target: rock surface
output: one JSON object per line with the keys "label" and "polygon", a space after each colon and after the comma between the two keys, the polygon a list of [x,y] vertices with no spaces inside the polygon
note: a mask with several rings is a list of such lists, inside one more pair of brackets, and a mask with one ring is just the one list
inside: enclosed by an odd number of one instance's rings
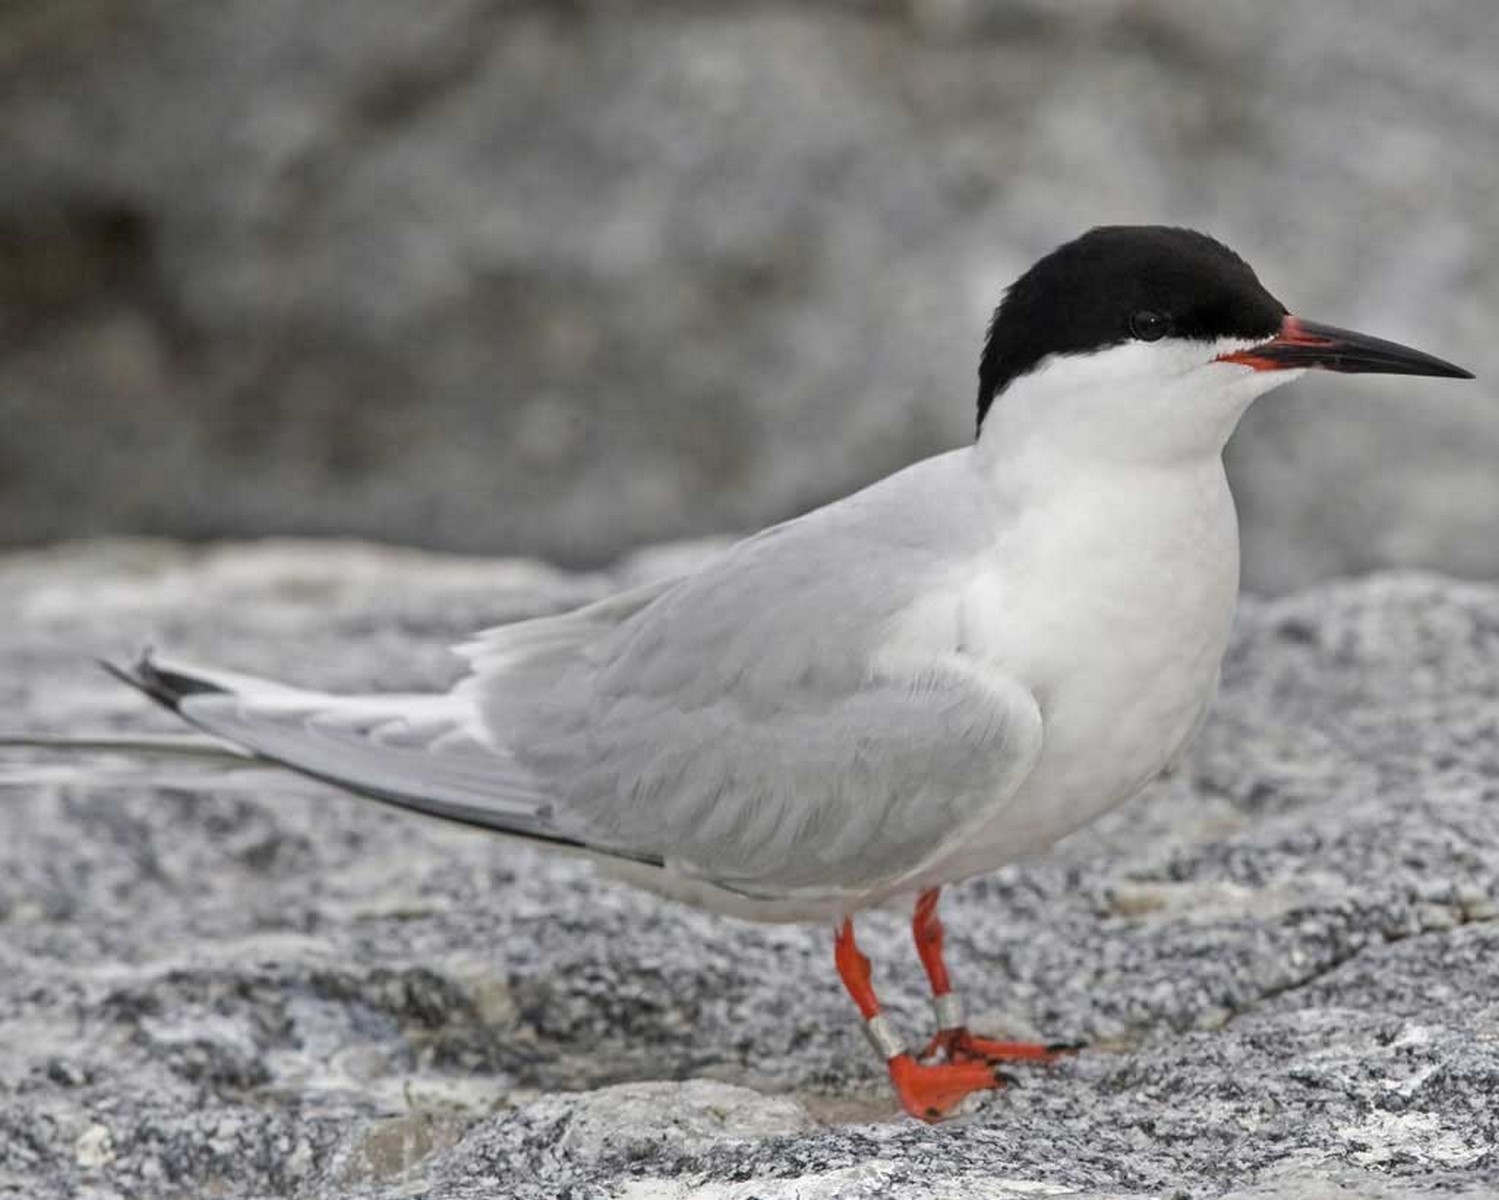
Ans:
{"label": "rock surface", "polygon": [[[1499,590],[1420,576],[1388,576],[1244,606],[1219,705],[1184,769],[1050,854],[951,889],[945,901],[951,960],[981,1028],[1089,1040],[1085,1053],[980,1102],[970,1118],[932,1129],[899,1117],[836,981],[825,929],[741,924],[676,907],[597,878],[588,866],[262,772],[216,773],[191,763],[0,761],[0,1193],[28,1196],[541,1197],[800,1200],[840,1197],[1395,1197],[1499,1193]],[[0,556],[0,586],[12,613],[0,642],[0,695],[9,725],[41,730],[173,728],[87,662],[151,641],[195,657],[329,687],[428,688],[454,675],[444,647],[480,626],[555,609],[693,562],[705,548],[684,546],[634,558],[613,575],[569,575],[527,563],[447,559],[346,544],[267,544],[196,551],[136,541]],[[928,1019],[901,913],[873,913],[860,923],[884,995],[913,1039]]]}
{"label": "rock surface", "polygon": [[1167,221],[1203,226],[1243,250],[1274,291],[1307,315],[1416,343],[1478,372],[1476,385],[1317,379],[1253,412],[1232,462],[1246,521],[1246,579],[1261,592],[1392,562],[1499,575],[1495,299],[1499,292],[1499,95],[1490,0],[1389,4],[1223,0],[1206,17],[1200,1],[884,0],[610,4],[507,0],[72,0],[0,7],[0,542],[141,530],[197,537],[283,532],[348,533],[426,545],[596,563],[640,541],[758,527],[968,436],[978,344],[999,290],[1038,254],[1098,222]]}

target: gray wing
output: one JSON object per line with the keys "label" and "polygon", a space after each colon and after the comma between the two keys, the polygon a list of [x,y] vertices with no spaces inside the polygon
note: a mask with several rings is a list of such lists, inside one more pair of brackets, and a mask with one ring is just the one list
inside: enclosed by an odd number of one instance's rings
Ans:
{"label": "gray wing", "polygon": [[685,710],[668,699],[631,695],[592,728],[567,731],[522,756],[568,798],[556,814],[560,829],[583,843],[662,859],[669,868],[753,894],[858,890],[894,880],[932,859],[1013,792],[1029,771],[1041,742],[1041,719],[1032,698],[1016,685],[993,685],[956,660],[917,675],[883,674],[843,697],[805,693],[775,720],[754,720],[728,704]]}
{"label": "gray wing", "polygon": [[464,823],[552,840],[545,795],[512,757],[475,734],[470,708],[455,695],[401,694],[339,696],[305,690],[220,669],[147,656],[126,667],[102,664],[112,673],[214,737],[260,757],[381,800]]}
{"label": "gray wing", "polygon": [[116,673],[201,728],[265,757],[388,802],[488,828],[640,860],[754,894],[839,893],[892,883],[960,839],[1015,790],[1029,772],[1041,744],[1041,715],[1026,689],[965,656],[962,568],[977,558],[963,531],[983,527],[963,458],[931,459],[849,498],[739,544],[696,574],[629,592],[565,615],[494,629],[464,649],[475,670],[454,692],[443,696],[329,696],[211,669],[147,660]]}
{"label": "gray wing", "polygon": [[[1018,683],[973,664],[962,652],[961,582],[950,578],[966,549],[955,544],[949,504],[966,498],[937,479],[895,477],[853,498],[758,536],[576,641],[560,639],[567,619],[559,619],[551,639],[501,629],[471,649],[477,671],[468,688],[484,729],[554,797],[553,821],[563,835],[595,847],[662,860],[672,869],[754,894],[865,888],[904,875],[963,834],[1020,786],[1041,745],[1041,718],[1033,697]],[[927,614],[915,632],[903,626],[917,600]]]}
{"label": "gray wing", "polygon": [[[587,849],[558,831],[551,790],[483,729],[468,687],[438,695],[330,695],[220,669],[155,658],[148,654],[129,665],[100,664],[116,676],[212,736],[221,754],[229,747],[400,807],[516,836]],[[520,690],[541,692],[569,654],[613,628],[671,585],[659,582],[562,616],[522,622],[492,632],[470,648]],[[54,743],[75,750],[113,746],[135,752],[151,749],[146,738],[118,739],[67,738]]]}
{"label": "gray wing", "polygon": [[[330,695],[220,669],[155,658],[148,654],[128,666],[100,665],[215,738],[221,753],[226,745],[319,779],[400,807],[499,832],[587,849],[558,830],[551,790],[503,746],[485,734],[468,687],[437,695]],[[544,679],[556,677],[557,663],[637,611],[670,586],[669,581],[640,588],[562,616],[522,622],[491,632],[471,648],[520,690],[541,692]],[[78,751],[105,744],[96,739],[69,738],[65,745]],[[114,743],[135,753],[149,747],[138,736]]]}

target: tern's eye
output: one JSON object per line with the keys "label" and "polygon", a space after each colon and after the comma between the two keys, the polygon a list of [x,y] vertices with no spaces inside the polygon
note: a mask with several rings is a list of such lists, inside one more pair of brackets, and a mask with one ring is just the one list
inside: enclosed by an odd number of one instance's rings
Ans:
{"label": "tern's eye", "polygon": [[1164,336],[1168,331],[1170,323],[1166,316],[1151,310],[1139,310],[1131,316],[1129,324],[1132,335],[1142,341],[1155,341]]}

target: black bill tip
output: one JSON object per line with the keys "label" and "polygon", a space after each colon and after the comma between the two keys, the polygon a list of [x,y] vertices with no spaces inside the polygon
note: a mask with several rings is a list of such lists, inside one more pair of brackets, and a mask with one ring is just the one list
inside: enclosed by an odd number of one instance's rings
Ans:
{"label": "black bill tip", "polygon": [[1407,346],[1353,331],[1313,322],[1288,314],[1276,336],[1261,344],[1220,356],[1219,361],[1235,363],[1257,370],[1317,369],[1346,373],[1376,373],[1451,378],[1473,379],[1472,373],[1451,363]]}

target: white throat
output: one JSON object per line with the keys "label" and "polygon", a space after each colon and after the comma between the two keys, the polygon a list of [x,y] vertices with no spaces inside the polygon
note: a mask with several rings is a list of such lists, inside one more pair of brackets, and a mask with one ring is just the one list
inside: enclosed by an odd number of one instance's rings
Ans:
{"label": "white throat", "polygon": [[1198,464],[1218,457],[1243,414],[1258,396],[1303,374],[1297,370],[1268,372],[1213,360],[1219,355],[1255,344],[1251,341],[1224,338],[1212,343],[1169,339],[1151,343],[1131,342],[1086,355],[1053,355],[1027,374],[1014,380],[994,401],[985,416],[978,441],[979,455],[1004,475],[1036,476],[1037,482],[1070,468],[1092,470]]}

